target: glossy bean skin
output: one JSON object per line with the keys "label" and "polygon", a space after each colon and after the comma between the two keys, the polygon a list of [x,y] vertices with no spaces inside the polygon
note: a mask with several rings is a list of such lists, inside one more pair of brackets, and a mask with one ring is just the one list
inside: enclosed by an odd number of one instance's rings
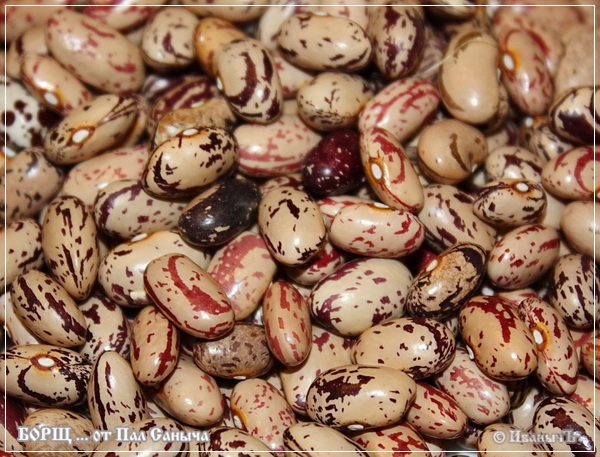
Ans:
{"label": "glossy bean skin", "polygon": [[209,429],[209,440],[205,445],[205,451],[210,452],[210,454],[219,457],[236,457],[245,452],[259,452],[267,457],[273,457],[277,455],[273,452],[270,452],[270,448],[262,441],[244,430],[240,429],[220,426]]}
{"label": "glossy bean skin", "polygon": [[[262,235],[270,252],[277,261],[288,266],[297,266],[307,262],[320,250],[325,240],[326,231],[322,215],[316,202],[306,193],[287,186],[285,186],[271,191],[261,199],[258,211],[258,221]],[[290,232],[284,233],[279,229],[283,226],[291,227]]]}
{"label": "glossy bean skin", "polygon": [[477,166],[484,161],[488,153],[485,138],[480,131],[469,125],[454,119],[447,119],[435,123],[425,128],[419,137],[417,148],[417,157],[420,168],[426,176],[436,182],[443,184],[456,184],[467,179]]}
{"label": "glossy bean skin", "polygon": [[361,334],[352,348],[352,358],[356,364],[384,366],[400,370],[408,374],[415,380],[423,379],[441,372],[449,365],[452,360],[456,346],[455,337],[444,324],[427,318],[404,317],[372,326]]}
{"label": "glossy bean skin", "polygon": [[296,413],[306,416],[306,403],[307,393],[314,379],[324,371],[352,363],[350,351],[347,345],[347,340],[317,326],[312,327],[312,342],[310,351],[307,357],[300,365],[293,367],[285,367],[280,373],[283,392],[289,404]]}
{"label": "glossy bean skin", "polygon": [[405,418],[406,422],[416,429],[419,432],[425,435],[441,439],[452,439],[458,437],[465,431],[467,424],[467,417],[460,408],[457,402],[447,394],[425,382],[416,381],[417,391],[415,400],[409,409]]}
{"label": "glossy bean skin", "polygon": [[[451,115],[458,120],[474,125],[488,124],[498,113],[500,102],[500,89],[497,74],[498,44],[490,35],[481,30],[467,30],[454,36],[448,45],[445,57],[439,71],[439,83],[442,102]],[[473,65],[477,65],[478,70],[470,79],[469,84],[462,84],[463,71]]]}
{"label": "glossy bean skin", "polygon": [[169,253],[180,253],[189,257],[202,268],[206,267],[210,259],[208,253],[198,248],[194,248],[183,241],[179,234],[173,231],[159,231],[144,237],[117,245],[102,259],[98,272],[98,281],[107,296],[117,304],[123,306],[143,306],[153,303],[144,288],[144,272],[149,262],[156,258]]}
{"label": "glossy bean skin", "polygon": [[244,429],[267,445],[272,451],[280,451],[284,449],[283,433],[289,427],[294,425],[297,421],[292,410],[281,393],[270,383],[261,379],[247,379],[236,384],[231,395],[231,407],[234,420],[239,422],[238,427]]}
{"label": "glossy bean skin", "polygon": [[351,253],[365,256],[383,258],[396,258],[405,256],[418,250],[422,244],[425,236],[423,224],[415,215],[407,211],[393,209],[381,203],[360,203],[349,205],[340,209],[333,219],[329,228],[329,236],[332,243],[341,248]]}
{"label": "glossy bean skin", "polygon": [[258,207],[261,197],[258,186],[251,181],[238,179],[229,179],[216,184],[197,196],[184,207],[177,224],[179,232],[185,240],[191,244],[201,246],[213,246],[222,245],[232,239],[243,231],[256,220]]}
{"label": "glossy bean skin", "polygon": [[275,64],[268,50],[259,41],[247,38],[228,43],[220,52],[217,59],[217,77],[223,93],[231,108],[241,119],[255,123],[266,124],[273,122],[282,114],[283,92]]}
{"label": "glossy bean skin", "polygon": [[194,343],[193,350],[195,363],[205,372],[210,375],[222,378],[240,380],[259,377],[265,374],[272,368],[274,361],[268,346],[266,333],[263,327],[255,324],[238,322],[228,334],[219,338],[209,341],[199,340]]}
{"label": "glossy bean skin", "polygon": [[[230,4],[223,0],[217,0],[213,3],[207,2],[194,2],[190,0],[183,0],[182,4],[196,15],[203,16],[207,15],[214,16],[236,23],[245,23],[259,17],[266,10],[267,5],[258,4],[253,0],[244,0],[235,4]],[[218,9],[213,7],[218,5]]]}
{"label": "glossy bean skin", "polygon": [[129,358],[131,343],[131,331],[130,326],[121,308],[100,292],[93,292],[86,300],[79,304],[79,307],[85,317],[87,325],[87,330],[86,341],[78,352],[85,357],[93,364],[103,352],[112,351],[116,352],[126,359]]}
{"label": "glossy bean skin", "polygon": [[418,217],[425,227],[425,236],[426,242],[435,252],[440,252],[458,243],[471,243],[479,245],[486,251],[491,251],[495,240],[496,230],[482,221],[473,213],[472,204],[473,199],[467,194],[452,186],[440,184],[434,184],[424,187],[424,206]]}
{"label": "glossy bean skin", "polygon": [[0,385],[9,396],[32,405],[51,407],[56,407],[80,404],[85,400],[91,367],[87,361],[73,350],[44,344],[23,346],[14,346],[4,352],[0,361],[0,366],[6,375],[0,381]]}
{"label": "glossy bean skin", "polygon": [[477,197],[473,204],[474,213],[485,222],[498,227],[511,227],[534,223],[540,220],[547,207],[546,193],[541,185],[525,180],[515,180],[513,181],[492,181],[479,190]]}
{"label": "glossy bean skin", "polygon": [[167,198],[192,196],[197,194],[211,184],[230,173],[239,161],[239,152],[236,142],[229,132],[221,128],[207,127],[198,129],[189,129],[165,141],[154,150],[147,163],[142,178],[142,183],[146,191],[154,195]]}
{"label": "glossy bean skin", "polygon": [[65,180],[63,170],[53,164],[45,157],[44,152],[41,148],[28,148],[20,151],[15,157],[7,158],[5,171],[6,205],[6,225],[16,219],[34,216],[57,195]]}
{"label": "glossy bean skin", "polygon": [[49,52],[45,40],[45,25],[40,24],[27,29],[15,40],[11,42],[6,55],[6,63],[5,67],[7,76],[14,79],[20,79],[20,68],[21,60],[25,54],[30,53],[36,55],[48,55]]}
{"label": "glossy bean skin", "polygon": [[550,457],[541,443],[534,442],[530,443],[521,441],[512,437],[526,436],[526,431],[514,425],[500,423],[496,423],[487,426],[480,435],[477,440],[477,450],[488,456],[498,457],[506,455]]}
{"label": "glossy bean skin", "polygon": [[297,267],[288,267],[284,268],[286,275],[296,283],[303,285],[314,285],[320,280],[332,273],[347,261],[349,257],[347,253],[336,247],[327,239],[322,249],[312,260],[301,266]]}
{"label": "glossy bean skin", "polygon": [[487,375],[495,379],[507,381],[520,379],[524,378],[536,370],[538,361],[537,345],[529,328],[519,317],[516,309],[506,300],[497,297],[477,296],[467,301],[461,309],[459,314],[460,332],[478,367]]}
{"label": "glossy bean skin", "polygon": [[177,329],[155,306],[146,306],[136,316],[131,327],[131,356],[130,361],[134,375],[137,381],[144,385],[156,385],[165,379],[175,368],[178,358],[180,337]]}
{"label": "glossy bean skin", "polygon": [[115,352],[109,351],[100,355],[92,368],[88,385],[87,402],[92,422],[96,428],[104,430],[113,430],[117,427],[127,427],[137,421],[149,418],[147,406],[141,387],[136,381],[131,366],[125,359]]}
{"label": "glossy bean skin", "polygon": [[416,393],[416,384],[409,376],[391,368],[362,365],[347,365],[323,372],[314,380],[307,394],[307,412],[310,418],[317,422],[339,429],[354,431],[379,427],[392,424],[400,420],[414,400]]}
{"label": "glossy bean skin", "polygon": [[314,286],[309,299],[309,304],[312,315],[324,327],[342,336],[357,336],[372,326],[403,315],[405,311],[404,304],[412,276],[408,269],[401,263],[393,259],[356,259],[345,264],[335,271],[321,280]]}
{"label": "glossy bean skin", "polygon": [[54,128],[47,135],[44,142],[45,153],[48,159],[57,164],[64,165],[79,163],[111,148],[117,147],[131,130],[138,115],[138,106],[136,100],[133,96],[122,96],[107,94],[98,96],[86,103],[74,109]]}
{"label": "glossy bean skin", "polygon": [[15,345],[22,346],[37,344],[45,344],[43,340],[35,335],[23,322],[18,316],[15,310],[15,306],[11,298],[11,294],[7,292],[0,297],[0,310],[5,314],[4,323],[6,334]]}
{"label": "glossy bean skin", "polygon": [[499,59],[503,82],[510,95],[513,102],[524,112],[532,116],[544,114],[550,106],[553,96],[553,88],[551,75],[545,64],[545,57],[540,45],[525,31],[514,29],[504,35],[499,42]]}
{"label": "glossy bean skin", "polygon": [[[294,451],[302,451],[302,455],[311,455],[311,451],[318,455],[331,457],[348,454],[353,456],[366,457],[369,455],[362,447],[352,440],[333,428],[314,422],[300,422],[286,429],[283,436],[286,449]],[[327,449],[335,452],[328,453],[321,451],[323,443],[327,443]]]}
{"label": "glossy bean skin", "polygon": [[75,302],[64,288],[45,273],[37,270],[32,270],[17,277],[13,283],[11,296],[16,314],[33,333],[46,343],[61,347],[70,348],[81,345],[85,341],[87,328],[85,318]]}
{"label": "glossy bean skin", "polygon": [[538,352],[538,366],[536,372],[537,378],[543,386],[555,395],[571,395],[577,387],[577,372],[579,368],[579,363],[574,343],[568,328],[561,315],[549,304],[537,298],[527,298],[519,305],[518,312],[520,317],[525,321],[535,340]]}
{"label": "glossy bean skin", "polygon": [[410,77],[400,79],[389,84],[367,102],[359,117],[358,127],[361,132],[371,127],[380,127],[389,131],[398,141],[402,142],[410,138],[433,117],[439,105],[440,95],[437,88],[426,79]]}
{"label": "glossy bean skin", "polygon": [[[313,70],[335,70],[353,72],[365,67],[371,59],[372,51],[372,45],[364,30],[356,23],[344,17],[327,16],[305,13],[292,16],[283,22],[276,40],[283,55],[288,60],[304,69]],[[306,46],[302,46],[302,40],[305,40]],[[340,52],[343,48],[344,52],[340,58]]]}
{"label": "glossy bean skin", "polygon": [[591,329],[594,325],[594,320],[600,306],[594,292],[600,286],[600,280],[592,258],[578,254],[571,254],[559,257],[553,268],[551,274],[549,288],[549,301],[571,328],[580,329]]}
{"label": "glossy bean skin", "polygon": [[446,318],[458,311],[463,302],[475,293],[485,276],[487,259],[486,252],[478,245],[470,243],[459,243],[444,251],[428,263],[426,267],[417,274],[412,283],[406,301],[407,312],[412,316],[433,318],[437,320]]}
{"label": "glossy bean skin", "polygon": [[598,349],[600,345],[600,340],[596,337],[589,337],[586,341],[581,347],[580,360],[581,364],[588,372],[592,376],[593,376],[600,372],[598,362],[597,364],[598,355],[600,352]]}
{"label": "glossy bean skin", "polygon": [[263,321],[269,347],[274,357],[286,366],[297,366],[305,360],[311,348],[312,326],[309,306],[294,286],[284,281],[277,281],[270,286],[263,301]]}
{"label": "glossy bean skin", "polygon": [[160,199],[146,193],[139,180],[126,179],[111,183],[105,187],[98,193],[93,210],[93,215],[99,230],[108,235],[120,239],[130,239],[141,234],[147,234],[162,230],[167,230],[176,227],[181,212],[187,203],[181,201]]}
{"label": "glossy bean skin", "polygon": [[242,124],[234,130],[233,134],[239,146],[240,152],[239,171],[247,175],[255,177],[276,177],[301,170],[303,160],[309,151],[318,144],[322,136],[306,126],[297,114],[284,114],[272,124],[265,125],[255,124]]}
{"label": "glossy bean skin", "polygon": [[350,433],[350,436],[359,444],[364,447],[370,456],[379,457],[391,456],[398,457],[412,453],[426,457],[431,456],[427,445],[422,436],[410,425],[405,422],[401,422],[397,424],[366,431]]}
{"label": "glossy bean skin", "polygon": [[38,14],[31,14],[27,8],[23,8],[23,5],[28,5],[27,1],[20,0],[7,7],[5,19],[2,23],[1,33],[6,33],[6,41],[10,43],[17,39],[31,27],[42,26],[53,13],[59,10],[66,9],[72,9],[73,7],[67,0],[59,0],[50,4],[44,1],[37,1],[36,4],[43,5],[39,10]]}
{"label": "glossy bean skin", "polygon": [[229,299],[234,312],[236,322],[245,319],[258,307],[261,299],[267,290],[277,270],[277,264],[269,252],[266,244],[259,234],[245,231],[215,252],[207,267],[207,271],[220,286]]}
{"label": "glossy bean skin", "polygon": [[360,137],[360,154],[364,172],[370,185],[382,202],[394,209],[415,212],[419,211],[423,205],[423,191],[419,179],[400,142],[388,131],[379,127],[374,127],[362,131]]}
{"label": "glossy bean skin", "polygon": [[574,88],[564,93],[554,101],[553,105],[550,107],[549,118],[551,128],[563,138],[568,141],[585,144],[591,144],[600,140],[600,128],[595,120],[596,113],[593,102],[594,96],[597,92],[593,87],[587,86]]}
{"label": "glossy bean skin", "polygon": [[[142,86],[145,74],[143,61],[139,49],[116,30],[94,19],[67,9],[63,9],[54,13],[48,20],[46,31],[46,38],[49,50],[55,58],[80,80],[96,88],[109,93],[119,94],[137,90]],[[83,51],[86,46],[94,48],[94,52],[90,55]]]}
{"label": "glossy bean skin", "polygon": [[28,90],[45,106],[61,114],[65,114],[93,99],[92,93],[74,76],[58,64],[56,60],[44,55],[27,54],[21,59],[20,72],[20,79]]}
{"label": "glossy bean skin", "polygon": [[363,106],[373,95],[367,81],[360,76],[336,72],[324,72],[319,74],[299,88],[296,97],[299,114],[308,125],[320,131],[331,131],[354,127],[357,122],[358,116]]}
{"label": "glossy bean skin", "polygon": [[578,30],[573,31],[569,37],[565,37],[564,48],[565,51],[562,59],[560,59],[554,80],[555,84],[555,94],[558,96],[570,90],[579,86],[589,86],[594,84],[593,79],[594,67],[593,62],[589,62],[585,57],[590,55],[593,51],[595,39],[595,35],[588,27],[579,27]]}
{"label": "glossy bean skin", "polygon": [[466,349],[462,347],[457,347],[454,359],[448,368],[434,378],[434,385],[452,397],[471,421],[476,424],[488,424],[496,422],[507,414],[510,408],[510,399],[506,385],[487,376],[479,369],[474,361],[470,359]]}
{"label": "glossy bean skin", "polygon": [[75,197],[66,196],[57,198],[51,202],[46,212],[42,226],[42,246],[46,263],[53,277],[62,286],[76,299],[84,299],[90,294],[95,282],[100,262],[100,256],[98,242],[98,231],[92,215],[81,200]]}
{"label": "glossy bean skin", "polygon": [[591,146],[572,149],[554,158],[544,165],[542,172],[542,183],[545,189],[558,197],[573,200],[593,200],[596,192],[596,169],[600,160],[600,151]]}
{"label": "glossy bean skin", "polygon": [[560,218],[560,228],[565,238],[577,252],[592,258],[598,258],[600,251],[598,244],[598,239],[600,239],[600,221],[598,220],[599,212],[597,211],[598,203],[587,201],[575,201],[568,204],[564,209]]}
{"label": "glossy bean skin", "polygon": [[535,414],[532,432],[537,433],[570,433],[574,442],[551,442],[544,444],[549,452],[577,452],[588,451],[591,455],[600,435],[599,427],[592,413],[583,406],[568,398],[558,397],[552,397],[542,401]]}
{"label": "glossy bean skin", "polygon": [[490,181],[496,181],[510,179],[525,179],[537,183],[541,183],[541,174],[545,161],[534,153],[527,149],[515,146],[502,146],[493,150],[488,156],[485,161],[485,169],[486,175]]}
{"label": "glossy bean skin", "polygon": [[105,0],[91,0],[88,5],[84,6],[82,10],[85,15],[95,19],[120,31],[126,32],[132,29],[139,27],[145,23],[161,3],[157,0],[153,0],[147,1],[143,0],[112,0],[108,2]]}
{"label": "glossy bean skin", "polygon": [[389,79],[395,79],[403,77],[411,73],[416,67],[422,56],[425,45],[425,28],[423,19],[417,12],[402,6],[389,5],[377,7],[369,11],[369,19],[366,31],[373,41],[373,59],[380,72]]}
{"label": "glossy bean skin", "polygon": [[2,251],[5,252],[5,267],[0,266],[1,275],[0,276],[0,287],[9,286],[20,275],[34,269],[39,269],[44,265],[44,261],[42,247],[42,232],[38,223],[32,219],[21,219],[13,221],[2,230],[4,236],[0,239],[0,243],[3,247]]}
{"label": "glossy bean skin", "polygon": [[573,149],[575,145],[563,139],[552,130],[546,116],[540,116],[533,118],[527,118],[533,120],[530,126],[528,121],[524,122],[525,126],[522,130],[522,135],[525,141],[525,146],[539,157],[546,161],[550,160],[568,150]]}
{"label": "glossy bean skin", "polygon": [[248,36],[240,29],[230,22],[220,18],[207,16],[200,19],[195,29],[194,36],[195,54],[202,68],[207,75],[211,77],[215,76],[217,72],[217,61],[218,55],[226,45],[238,39],[243,39]]}
{"label": "glossy bean skin", "polygon": [[179,421],[197,427],[210,426],[220,421],[224,413],[222,396],[216,381],[209,375],[196,366],[192,358],[188,356],[181,355],[177,361],[173,371],[158,387],[153,396],[158,405]]}
{"label": "glossy bean skin", "polygon": [[214,339],[226,334],[233,328],[234,322],[233,310],[228,299],[219,286],[202,267],[183,254],[166,254],[151,261],[147,266],[144,273],[144,287],[152,300],[171,322],[184,332],[199,338]]}

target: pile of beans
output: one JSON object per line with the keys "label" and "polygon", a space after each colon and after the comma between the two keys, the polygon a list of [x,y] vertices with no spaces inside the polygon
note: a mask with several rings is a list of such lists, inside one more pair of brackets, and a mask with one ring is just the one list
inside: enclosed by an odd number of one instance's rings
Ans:
{"label": "pile of beans", "polygon": [[594,260],[600,249],[595,180],[600,111],[595,108],[594,45],[600,43],[590,5],[539,6],[543,0],[493,2],[432,0],[423,6],[410,1],[389,5],[255,3],[251,0],[228,6],[184,0],[180,6],[145,0],[90,1],[88,5],[38,0],[39,6],[7,6],[3,26],[6,39],[3,135],[5,263],[1,275],[7,344],[2,355],[5,456],[37,451],[107,456],[241,456],[255,450],[267,455],[325,456],[340,450],[349,456],[444,455],[445,450],[485,451],[487,455],[592,455],[599,429],[596,413],[598,275]]}

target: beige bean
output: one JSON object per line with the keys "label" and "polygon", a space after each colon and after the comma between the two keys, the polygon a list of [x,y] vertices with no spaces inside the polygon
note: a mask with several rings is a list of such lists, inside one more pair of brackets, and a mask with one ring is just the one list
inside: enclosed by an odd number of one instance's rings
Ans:
{"label": "beige bean", "polygon": [[275,457],[277,454],[270,452],[270,448],[263,442],[246,431],[237,428],[221,427],[215,427],[209,430],[209,440],[205,445],[205,451],[214,454],[225,457],[234,457],[245,451],[253,453],[255,452],[266,457]]}
{"label": "beige bean", "polygon": [[529,150],[515,146],[501,146],[491,151],[485,161],[485,171],[489,181],[493,181],[511,179],[525,179],[536,183],[540,183],[542,179],[541,174],[545,161],[541,158]]}
{"label": "beige bean", "polygon": [[[354,456],[361,457],[366,457],[370,455],[355,442],[338,431],[330,427],[314,422],[302,422],[293,425],[284,431],[284,442],[286,449],[294,451],[302,451],[302,455],[312,456],[311,452],[315,452],[314,456],[331,457],[339,456],[346,457]],[[326,449],[332,452],[324,452],[322,450],[324,443],[327,443]]]}
{"label": "beige bean", "polygon": [[261,16],[266,9],[268,5],[259,3],[255,0],[238,0],[232,3],[228,0],[216,0],[212,1],[206,0],[199,1],[183,0],[182,3],[188,10],[199,16],[214,16],[228,21],[245,23],[254,20]]}
{"label": "beige bean", "polygon": [[564,236],[571,246],[578,252],[592,258],[599,258],[600,254],[600,221],[597,219],[600,215],[600,211],[597,211],[598,203],[585,201],[575,201],[568,204],[563,211],[560,220],[560,227]]}
{"label": "beige bean", "polygon": [[[11,43],[6,56],[6,73],[8,77],[19,80],[20,76],[21,60],[26,54],[30,53],[40,55],[48,55],[49,52],[46,44],[45,33],[45,24],[31,27],[26,30],[15,40]],[[44,12],[50,9],[44,8]]]}
{"label": "beige bean", "polygon": [[196,57],[205,73],[212,78],[217,75],[217,58],[222,49],[228,44],[236,40],[248,37],[244,32],[233,24],[223,19],[216,17],[205,17],[200,19],[196,26],[194,36],[194,41]]}
{"label": "beige bean", "polygon": [[595,140],[600,139],[600,126],[596,121],[597,112],[593,101],[595,96],[599,92],[592,86],[575,87],[567,91],[557,98],[551,107],[548,115],[551,128],[562,138],[575,143],[589,144],[593,144]]}
{"label": "beige bean", "polygon": [[600,186],[595,182],[600,182],[600,174],[595,170],[600,169],[600,150],[591,146],[575,148],[565,152],[554,158],[544,165],[542,172],[542,183],[545,189],[557,197],[572,200],[593,200],[596,192],[600,190]]}
{"label": "beige bean", "polygon": [[5,253],[5,264],[0,266],[0,287],[10,286],[17,276],[33,269],[40,269],[44,264],[44,260],[42,248],[42,232],[38,223],[32,219],[20,219],[14,221],[2,229],[0,236],[0,250]]}
{"label": "beige bean", "polygon": [[535,442],[526,442],[528,437],[526,431],[514,425],[500,423],[496,423],[487,426],[477,440],[477,450],[487,456],[494,457],[501,457],[507,455],[523,457],[533,456],[550,457],[542,444]]}
{"label": "beige bean", "polygon": [[380,428],[376,430],[370,430],[355,432],[350,435],[357,443],[365,448],[370,456],[377,457],[384,457],[389,454],[389,451],[403,455],[413,453],[425,457],[431,457],[427,445],[423,438],[413,427],[403,422],[398,424]]}
{"label": "beige bean", "polygon": [[51,15],[56,12],[62,10],[69,10],[74,7],[66,0],[56,0],[52,2],[39,1],[44,5],[36,10],[37,14],[31,14],[30,9],[23,6],[31,4],[26,0],[15,0],[15,2],[8,5],[5,12],[5,21],[2,21],[2,27],[0,27],[0,32],[3,36],[6,32],[6,40],[10,43],[19,37],[30,28],[38,26],[43,26]]}

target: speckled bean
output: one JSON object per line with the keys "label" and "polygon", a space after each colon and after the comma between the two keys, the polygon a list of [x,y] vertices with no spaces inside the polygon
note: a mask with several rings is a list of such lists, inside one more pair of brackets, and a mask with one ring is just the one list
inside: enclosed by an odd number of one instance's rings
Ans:
{"label": "speckled bean", "polygon": [[477,440],[477,450],[486,456],[495,457],[502,457],[506,455],[546,457],[550,455],[545,450],[543,445],[537,442],[527,442],[525,438],[528,438],[526,431],[514,425],[500,423],[496,423],[487,426],[480,435]]}
{"label": "speckled bean", "polygon": [[343,434],[333,428],[314,422],[302,422],[293,425],[285,430],[284,435],[284,440],[285,448],[294,451],[302,451],[302,455],[309,457],[326,454],[322,451],[323,443],[327,443],[327,449],[331,451],[331,455],[346,456],[368,457],[369,454],[359,445]]}
{"label": "speckled bean", "polygon": [[592,258],[600,258],[600,206],[598,202],[584,201],[575,201],[568,204],[564,209],[560,218],[560,228],[564,237],[577,252]]}
{"label": "speckled bean", "polygon": [[209,440],[205,445],[205,451],[220,457],[234,457],[247,452],[253,453],[256,452],[267,457],[275,457],[277,454],[270,452],[270,448],[263,442],[246,431],[237,428],[221,427],[216,427],[209,430]]}
{"label": "speckled bean", "polygon": [[599,94],[592,86],[584,86],[582,87],[576,87],[567,91],[555,100],[551,107],[548,115],[551,128],[561,137],[572,142],[586,144],[592,144],[600,141],[600,126],[596,120],[598,113],[594,108],[594,96]]}
{"label": "speckled bean", "polygon": [[404,422],[376,429],[356,432],[350,434],[351,438],[366,449],[369,455],[373,457],[399,456],[415,454],[424,457],[431,457],[426,443],[421,435],[410,425]]}
{"label": "speckled bean", "polygon": [[563,153],[547,162],[542,169],[542,183],[545,189],[557,197],[572,200],[593,200],[596,193],[599,189],[597,182],[600,182],[600,176],[596,170],[600,168],[600,150],[590,146],[571,149]]}
{"label": "speckled bean", "polygon": [[486,175],[489,181],[494,181],[510,179],[525,179],[537,183],[542,181],[541,174],[545,161],[534,153],[527,149],[515,146],[501,146],[491,151],[485,161],[485,169]]}
{"label": "speckled bean", "polygon": [[223,19],[216,17],[203,17],[199,21],[195,29],[194,36],[194,40],[196,57],[205,73],[211,77],[216,76],[217,70],[217,58],[222,49],[228,44],[236,40],[248,37],[243,31],[231,23]]}
{"label": "speckled bean", "polygon": [[44,260],[42,248],[42,233],[39,225],[34,219],[20,219],[12,222],[2,229],[0,236],[1,251],[5,253],[5,261],[4,265],[0,265],[0,287],[10,286],[17,276],[34,269],[40,269],[44,264]]}

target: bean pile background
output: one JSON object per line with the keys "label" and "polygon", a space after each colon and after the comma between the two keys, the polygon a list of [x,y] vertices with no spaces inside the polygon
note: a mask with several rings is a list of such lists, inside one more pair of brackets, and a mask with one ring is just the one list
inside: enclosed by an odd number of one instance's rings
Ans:
{"label": "bean pile background", "polygon": [[[596,213],[599,124],[595,53],[600,37],[593,24],[599,12],[581,2],[399,1],[392,5],[337,3],[174,3],[126,1],[78,3],[37,1],[35,7],[18,0],[4,8],[4,78],[2,129],[3,291],[2,455],[185,456],[284,455],[323,456],[456,455],[478,451],[485,455],[593,455],[600,424],[596,419],[598,275],[595,262],[600,245]],[[40,440],[39,429],[60,430],[69,433]]]}

